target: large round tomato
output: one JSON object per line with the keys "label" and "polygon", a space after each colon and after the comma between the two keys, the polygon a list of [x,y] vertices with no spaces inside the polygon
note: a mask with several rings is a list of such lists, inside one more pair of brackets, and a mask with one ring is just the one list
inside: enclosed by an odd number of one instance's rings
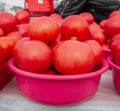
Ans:
{"label": "large round tomato", "polygon": [[51,19],[53,18],[47,17],[43,16],[45,17],[40,17],[34,20],[29,24],[28,29],[28,36],[29,36],[31,40],[39,40],[45,42],[53,42],[58,37],[59,33],[59,27],[58,23],[54,20]]}
{"label": "large round tomato", "polygon": [[15,16],[8,12],[0,12],[0,26],[3,30],[5,33],[5,34],[9,32],[14,31],[16,27],[16,21]]}
{"label": "large round tomato", "polygon": [[95,57],[93,52],[91,48],[85,43],[80,41],[74,40],[68,40],[64,41],[55,48],[53,56],[53,63],[57,71],[61,73],[62,74],[68,75],[73,74],[79,74],[86,73],[92,71],[92,70],[94,66],[94,57]]}
{"label": "large round tomato", "polygon": [[82,17],[78,15],[70,15],[72,16],[68,16],[68,17],[64,19],[63,23],[61,25],[61,29],[60,27],[61,31],[61,36],[63,40],[75,39],[81,41],[87,40],[88,39],[89,31],[88,24],[86,20]]}
{"label": "large round tomato", "polygon": [[14,54],[15,59],[17,64],[20,69],[31,72],[43,73],[47,71],[51,65],[52,63],[52,52],[50,48],[43,42],[36,40],[23,40],[21,43],[21,47],[18,46],[20,46],[20,42],[19,41],[19,45],[15,44],[17,45],[13,51],[15,51]]}

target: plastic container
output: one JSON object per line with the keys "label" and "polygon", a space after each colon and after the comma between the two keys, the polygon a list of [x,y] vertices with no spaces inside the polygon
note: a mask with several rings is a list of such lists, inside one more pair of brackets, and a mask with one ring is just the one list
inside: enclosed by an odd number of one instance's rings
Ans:
{"label": "plastic container", "polygon": [[42,74],[32,73],[21,70],[16,66],[14,58],[9,61],[9,68],[14,72],[18,86],[21,92],[29,98],[37,102],[46,104],[51,105],[68,105],[73,104],[80,103],[91,98],[96,92],[99,86],[100,79],[102,74],[108,69],[108,64],[104,59],[102,65],[97,71],[96,71],[89,73],[77,75],[53,75],[52,73],[50,74]]}
{"label": "plastic container", "polygon": [[104,48],[103,47],[104,57],[106,61],[111,54],[112,54],[110,49]]}
{"label": "plastic container", "polygon": [[4,63],[1,67],[0,65],[0,91],[11,81],[14,75],[9,69],[8,66],[8,62]]}
{"label": "plastic container", "polygon": [[120,66],[116,65],[113,60],[113,57],[111,56],[109,56],[108,59],[109,64],[112,69],[113,81],[114,86],[117,92],[120,93]]}
{"label": "plastic container", "polygon": [[49,15],[54,12],[54,5],[53,0],[25,0],[24,5],[25,10],[29,11],[31,16],[31,17],[35,17],[40,16]]}

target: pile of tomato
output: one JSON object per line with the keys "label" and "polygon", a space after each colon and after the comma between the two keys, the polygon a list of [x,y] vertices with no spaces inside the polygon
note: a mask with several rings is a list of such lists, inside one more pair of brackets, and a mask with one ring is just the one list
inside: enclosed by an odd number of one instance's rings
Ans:
{"label": "pile of tomato", "polygon": [[[26,11],[21,10],[14,15],[7,12],[0,12],[0,65],[7,61],[14,56],[15,62],[16,60],[17,67],[23,70],[36,73],[41,73],[46,74],[51,70],[56,71],[57,73],[65,75],[82,74],[88,73],[99,68],[102,64],[103,58],[104,60],[103,48],[108,48],[113,50],[113,54],[117,43],[115,41],[116,37],[120,43],[120,20],[119,22],[120,16],[120,11],[115,11],[111,13],[108,19],[101,21],[99,25],[94,21],[94,17],[88,12],[84,12],[78,15],[72,15],[64,19],[58,14],[53,13],[49,16],[45,16],[37,17],[31,20],[30,19],[30,14]],[[120,61],[118,60],[120,52],[120,45],[119,47],[114,55],[116,56],[116,61]]]}

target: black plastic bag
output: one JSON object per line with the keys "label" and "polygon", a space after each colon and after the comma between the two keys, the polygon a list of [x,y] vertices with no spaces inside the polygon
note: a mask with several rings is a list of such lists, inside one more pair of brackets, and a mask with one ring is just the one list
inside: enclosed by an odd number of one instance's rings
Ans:
{"label": "black plastic bag", "polygon": [[79,14],[82,12],[90,12],[94,17],[96,22],[99,23],[101,20],[106,19],[107,19],[109,15],[112,11],[120,9],[119,8],[119,0],[63,0],[58,6],[58,8],[57,6],[55,10],[56,12],[57,13],[58,13],[64,18],[70,15]]}

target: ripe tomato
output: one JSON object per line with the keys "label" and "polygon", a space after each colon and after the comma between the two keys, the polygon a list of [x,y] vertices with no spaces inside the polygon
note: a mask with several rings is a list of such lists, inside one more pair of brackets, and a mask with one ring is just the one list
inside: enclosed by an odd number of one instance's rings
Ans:
{"label": "ripe tomato", "polygon": [[117,39],[120,39],[120,33],[119,33],[115,35],[111,38],[110,44],[111,43]]}
{"label": "ripe tomato", "polygon": [[105,22],[104,29],[106,33],[107,34],[111,36],[113,36],[118,33],[120,33],[120,16],[114,16],[116,17],[111,17]]}
{"label": "ripe tomato", "polygon": [[89,31],[88,24],[86,20],[82,17],[78,15],[72,15],[67,17],[66,17],[61,25],[61,30],[60,28],[61,34],[61,36],[63,40],[76,39],[80,41],[83,41],[88,39]]}
{"label": "ripe tomato", "polygon": [[106,20],[107,22],[107,19],[103,19],[105,20],[102,20],[99,24],[99,25],[104,31],[104,27]]}
{"label": "ripe tomato", "polygon": [[16,28],[16,21],[15,16],[8,12],[0,12],[0,26],[6,35],[8,32],[14,31]]}
{"label": "ripe tomato", "polygon": [[88,23],[88,24],[92,24],[94,22],[94,18],[92,14],[88,12],[83,12],[78,15],[82,16]]}
{"label": "ripe tomato", "polygon": [[56,13],[54,13],[49,16],[50,17],[54,20],[58,22],[58,23],[60,27],[63,21],[63,18],[61,17],[62,16]]}
{"label": "ripe tomato", "polygon": [[106,43],[107,39],[106,35],[104,31],[105,30],[100,29],[96,29],[96,31],[91,32],[89,36],[90,39],[93,40],[97,41],[100,45],[102,45]]}
{"label": "ripe tomato", "polygon": [[19,49],[20,49],[22,44],[24,44],[24,42],[29,41],[30,41],[29,37],[23,37],[25,38],[21,38],[15,45],[13,51],[14,49],[13,54],[14,58],[17,59],[17,57],[18,53],[17,53]]}
{"label": "ripe tomato", "polygon": [[12,57],[13,53],[13,49],[15,45],[15,41],[12,39],[8,37],[1,37],[0,40],[0,45],[4,50],[3,57],[4,55],[4,60],[7,60]]}
{"label": "ripe tomato", "polygon": [[12,50],[17,52],[14,52],[16,62],[19,68],[26,71],[32,72],[43,73],[47,71],[50,67],[52,63],[52,52],[50,48],[43,42],[36,40],[31,40],[29,41],[21,42],[21,47],[18,46],[19,48],[15,50]]}
{"label": "ripe tomato", "polygon": [[120,10],[116,10],[112,12],[111,12],[109,16],[109,18],[112,17],[116,16],[120,16]]}
{"label": "ripe tomato", "polygon": [[67,75],[77,74],[81,74],[86,73],[92,71],[92,70],[94,66],[94,57],[95,57],[93,52],[91,48],[85,43],[80,41],[74,40],[67,40],[65,41],[64,41],[55,48],[53,56],[53,63],[55,68],[59,73]]}
{"label": "ripe tomato", "polygon": [[13,32],[9,32],[6,36],[12,38],[15,42],[19,42],[17,41],[19,40],[23,37],[22,36],[18,31],[11,31]]}
{"label": "ripe tomato", "polygon": [[95,56],[95,67],[99,66],[99,64],[100,66],[104,58],[104,55],[103,50],[101,46],[97,41],[93,40],[88,40],[84,42],[87,43],[91,48],[92,49]]}
{"label": "ripe tomato", "polygon": [[29,23],[30,19],[30,13],[28,11],[22,10],[18,10],[20,11],[16,12],[15,16],[17,23],[18,24]]}
{"label": "ripe tomato", "polygon": [[99,25],[95,22],[91,23],[93,24],[89,24],[89,32],[92,33],[92,32],[98,30],[96,29],[101,29],[100,25]]}
{"label": "ripe tomato", "polygon": [[112,43],[111,41],[110,48],[113,55],[114,55],[116,51],[116,49],[119,45],[120,43],[120,38],[117,39],[115,39]]}
{"label": "ripe tomato", "polygon": [[51,42],[55,41],[59,34],[59,27],[58,23],[54,20],[52,20],[52,18],[46,16],[46,17],[44,16],[42,17],[40,17],[34,20],[29,24],[28,29],[28,36],[29,36],[31,40],[39,40],[45,42]]}

